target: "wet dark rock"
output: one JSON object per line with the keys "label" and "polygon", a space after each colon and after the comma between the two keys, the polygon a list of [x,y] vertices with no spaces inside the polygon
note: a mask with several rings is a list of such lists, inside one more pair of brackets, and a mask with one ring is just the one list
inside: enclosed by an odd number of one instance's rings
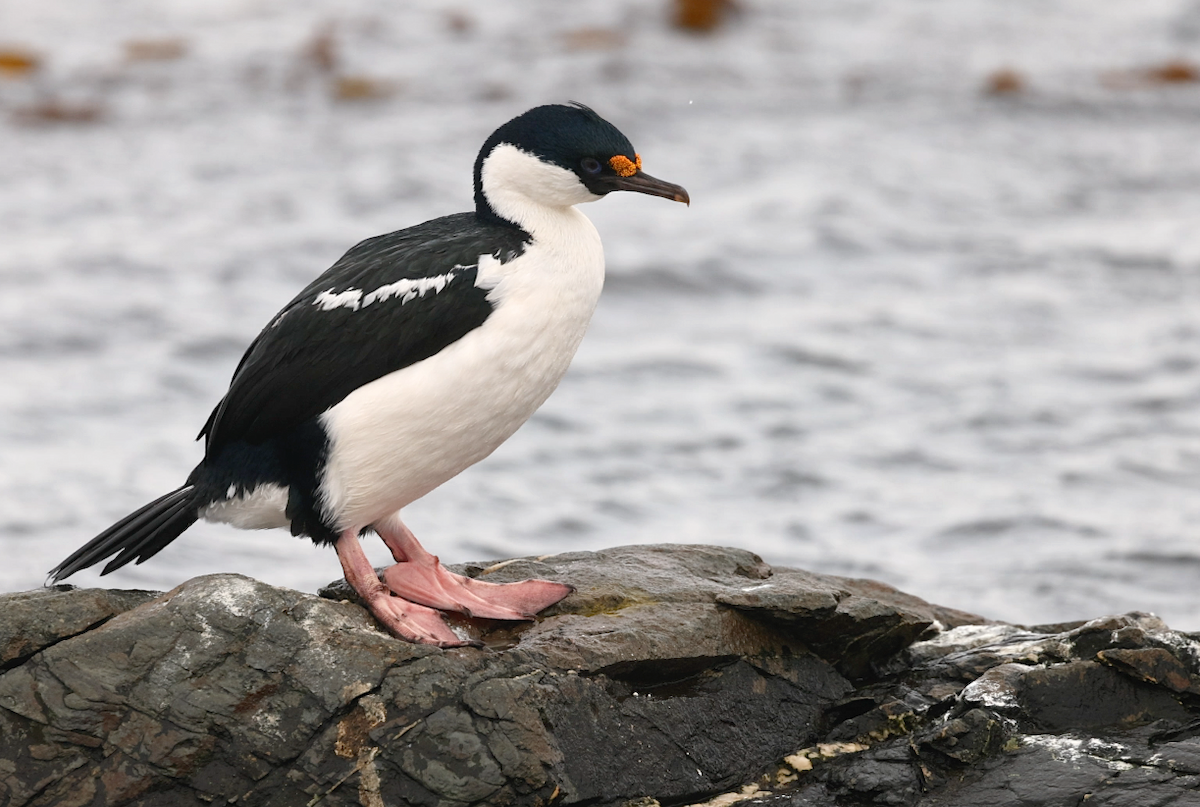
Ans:
{"label": "wet dark rock", "polygon": [[[1148,614],[1130,614],[1066,626],[1058,633],[1044,633],[1007,625],[961,626],[910,646],[892,664],[892,675],[855,695],[871,694],[879,704],[840,724],[827,736],[839,738],[850,751],[816,762],[799,777],[797,790],[776,792],[753,803],[777,805],[806,804],[815,792],[834,805],[897,804],[948,807],[975,805],[1200,805],[1200,700],[1189,692],[1200,661],[1200,644]],[[879,713],[887,707],[895,714],[905,706],[914,707],[903,724],[882,722]],[[900,736],[880,729],[889,725],[912,729]]]}
{"label": "wet dark rock", "polygon": [[927,603],[878,583],[770,567],[749,552],[711,547],[645,546],[460,567],[460,571],[498,582],[538,576],[570,582],[577,591],[534,623],[516,626],[463,619],[457,626],[489,647],[445,651],[393,640],[335,583],[322,599],[229,574],[197,578],[166,594],[58,588],[0,598],[0,805],[440,805],[678,805],[705,802],[775,805],[1200,805],[1200,644],[1149,615],[1133,614],[1034,629],[1003,625]]}
{"label": "wet dark rock", "polygon": [[0,671],[15,666],[35,653],[58,642],[97,627],[117,614],[158,596],[158,592],[128,591],[114,591],[99,589],[77,590],[70,586],[58,586],[51,588],[6,595],[0,614]]}

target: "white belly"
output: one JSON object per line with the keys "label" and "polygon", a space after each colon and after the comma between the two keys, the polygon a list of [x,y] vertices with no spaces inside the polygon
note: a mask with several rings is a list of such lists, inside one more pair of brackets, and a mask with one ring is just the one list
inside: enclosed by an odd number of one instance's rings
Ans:
{"label": "white belly", "polygon": [[568,254],[533,243],[521,257],[504,265],[486,258],[480,265],[479,285],[495,284],[489,296],[498,307],[483,324],[433,357],[383,377],[353,392],[321,417],[331,442],[320,491],[322,505],[340,530],[362,528],[401,509],[493,452],[533,414],[559,384],[584,334],[603,284],[603,255],[595,230],[583,215],[570,208],[572,226],[580,230]]}

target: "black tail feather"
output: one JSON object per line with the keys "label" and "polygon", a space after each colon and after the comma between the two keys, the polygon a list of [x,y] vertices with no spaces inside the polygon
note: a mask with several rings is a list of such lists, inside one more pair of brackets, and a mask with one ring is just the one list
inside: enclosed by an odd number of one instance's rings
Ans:
{"label": "black tail feather", "polygon": [[133,561],[140,563],[157,553],[194,523],[198,517],[198,504],[194,486],[187,485],[163,496],[127,516],[94,538],[58,565],[50,574],[53,582],[57,582],[80,570],[90,567],[116,554],[100,574],[107,574]]}
{"label": "black tail feather", "polygon": [[136,536],[130,535],[130,540],[125,543],[119,554],[104,567],[102,574],[107,574],[127,564],[133,559],[138,564],[154,555],[172,541],[196,520],[196,510],[194,505],[188,498],[171,505],[157,517],[139,529]]}

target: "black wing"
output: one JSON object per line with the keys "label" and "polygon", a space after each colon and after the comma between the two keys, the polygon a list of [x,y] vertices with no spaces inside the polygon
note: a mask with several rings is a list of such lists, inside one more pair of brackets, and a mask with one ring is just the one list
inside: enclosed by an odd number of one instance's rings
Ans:
{"label": "black wing", "polygon": [[466,212],[360,242],[292,300],[255,339],[241,360],[228,391],[199,434],[207,437],[206,452],[210,457],[231,441],[260,443],[283,434],[326,411],[360,386],[431,356],[482,324],[493,310],[485,289],[475,286],[479,257],[490,254],[504,263],[521,254],[530,236],[517,228],[482,223]]}

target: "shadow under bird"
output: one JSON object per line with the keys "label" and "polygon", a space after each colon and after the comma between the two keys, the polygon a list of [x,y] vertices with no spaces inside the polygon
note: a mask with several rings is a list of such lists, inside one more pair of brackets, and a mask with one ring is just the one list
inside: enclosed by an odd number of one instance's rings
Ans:
{"label": "shadow under bird", "polygon": [[[102,574],[155,555],[200,518],[248,529],[283,527],[335,548],[347,579],[382,625],[399,638],[447,647],[471,644],[448,628],[439,610],[501,620],[525,620],[568,595],[571,587],[542,579],[496,585],[450,573],[417,540],[399,518],[400,510],[493,452],[525,422],[558,386],[584,334],[603,286],[604,258],[598,232],[575,206],[623,189],[689,203],[685,189],[642,173],[640,158],[621,131],[583,105],[547,105],[532,109],[501,126],[485,142],[474,165],[475,209],[366,240],[355,246],[282,309],[250,345],[235,372],[229,389],[204,425],[205,455],[183,486],[138,509],[91,540],[50,572],[55,581],[110,558]],[[397,561],[379,578],[361,548],[360,535],[376,531]]]}

